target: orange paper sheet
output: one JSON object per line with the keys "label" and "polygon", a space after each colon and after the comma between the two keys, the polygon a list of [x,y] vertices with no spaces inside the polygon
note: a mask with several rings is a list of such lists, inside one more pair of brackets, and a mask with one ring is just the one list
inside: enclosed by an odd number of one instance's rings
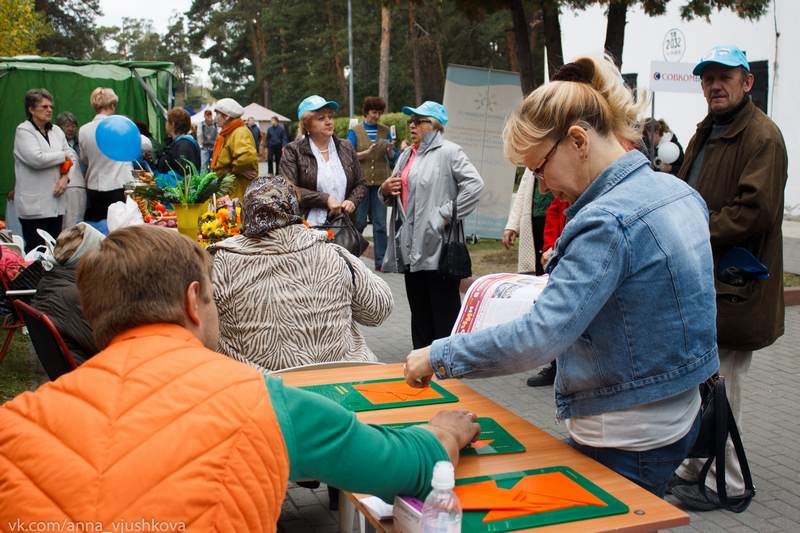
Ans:
{"label": "orange paper sheet", "polygon": [[380,404],[433,399],[438,399],[443,397],[431,387],[419,388],[413,388],[403,381],[391,381],[389,382],[368,383],[353,385],[353,388],[373,404]]}
{"label": "orange paper sheet", "polygon": [[455,487],[464,510],[489,510],[482,522],[488,522],[578,506],[589,505],[606,506],[606,504],[571,479],[559,472],[527,476],[518,481],[511,489],[498,488],[494,480]]}
{"label": "orange paper sheet", "polygon": [[470,444],[471,447],[476,449],[480,449],[494,442],[494,439],[486,439],[482,440],[478,440]]}

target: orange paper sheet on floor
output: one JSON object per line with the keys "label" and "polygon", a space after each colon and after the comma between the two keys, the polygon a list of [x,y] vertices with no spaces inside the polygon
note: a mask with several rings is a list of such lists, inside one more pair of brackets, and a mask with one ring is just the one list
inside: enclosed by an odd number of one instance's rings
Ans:
{"label": "orange paper sheet on floor", "polygon": [[433,399],[438,399],[443,397],[431,387],[419,388],[413,388],[403,381],[391,381],[389,382],[366,383],[353,385],[353,388],[373,404],[380,404]]}
{"label": "orange paper sheet on floor", "polygon": [[527,476],[518,481],[511,489],[504,489],[497,486],[494,480],[454,487],[464,510],[489,510],[482,522],[488,522],[578,506],[590,505],[607,506],[604,502],[560,472]]}

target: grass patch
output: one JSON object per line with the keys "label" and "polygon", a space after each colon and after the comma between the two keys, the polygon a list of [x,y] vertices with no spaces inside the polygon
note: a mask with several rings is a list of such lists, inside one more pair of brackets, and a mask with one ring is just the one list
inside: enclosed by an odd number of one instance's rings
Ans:
{"label": "grass patch", "polygon": [[473,276],[477,277],[492,273],[505,272],[513,273],[517,271],[517,256],[518,250],[517,243],[507,251],[500,240],[482,239],[477,244],[468,244],[468,247],[472,261]]}
{"label": "grass patch", "polygon": [[800,287],[800,275],[792,273],[784,272],[784,287]]}
{"label": "grass patch", "polygon": [[9,350],[0,365],[0,404],[27,390],[34,388],[43,378],[42,370],[33,353],[29,338],[17,331],[10,346]]}

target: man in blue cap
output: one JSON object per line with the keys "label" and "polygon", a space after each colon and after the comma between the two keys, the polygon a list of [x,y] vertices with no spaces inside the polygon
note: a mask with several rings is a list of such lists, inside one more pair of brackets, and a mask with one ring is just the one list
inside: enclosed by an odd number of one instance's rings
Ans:
{"label": "man in blue cap", "polygon": [[[700,193],[708,205],[711,241],[715,262],[736,247],[747,250],[768,269],[768,277],[744,276],[735,279],[717,274],[717,325],[721,375],[725,378],[726,390],[737,424],[741,429],[742,382],[749,368],[754,351],[770,345],[784,333],[783,271],[781,226],[784,207],[784,189],[787,179],[787,152],[781,132],[775,123],[753,104],[749,94],[753,86],[754,78],[744,53],[736,46],[718,46],[711,49],[694,68],[694,74],[700,76],[703,93],[708,103],[708,114],[698,127],[687,148],[684,161],[678,174]],[[696,481],[703,460],[686,460],[677,471],[671,485],[672,493],[688,507],[697,510],[710,510],[720,507],[716,493],[715,472],[713,466],[705,481],[707,498],[703,496]],[[729,497],[743,496],[745,489],[740,467],[729,440],[726,452],[726,491]]]}

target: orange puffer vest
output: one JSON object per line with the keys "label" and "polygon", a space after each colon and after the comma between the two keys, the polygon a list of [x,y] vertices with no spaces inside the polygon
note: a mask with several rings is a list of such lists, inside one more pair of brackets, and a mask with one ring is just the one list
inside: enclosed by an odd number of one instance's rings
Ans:
{"label": "orange puffer vest", "polygon": [[207,349],[189,331],[177,325],[159,324],[137,327],[115,338],[106,349],[76,370],[0,406],[0,531],[20,531],[47,522],[72,525],[75,531],[221,531],[274,532],[286,490],[289,470],[286,446],[262,376],[257,371]]}

